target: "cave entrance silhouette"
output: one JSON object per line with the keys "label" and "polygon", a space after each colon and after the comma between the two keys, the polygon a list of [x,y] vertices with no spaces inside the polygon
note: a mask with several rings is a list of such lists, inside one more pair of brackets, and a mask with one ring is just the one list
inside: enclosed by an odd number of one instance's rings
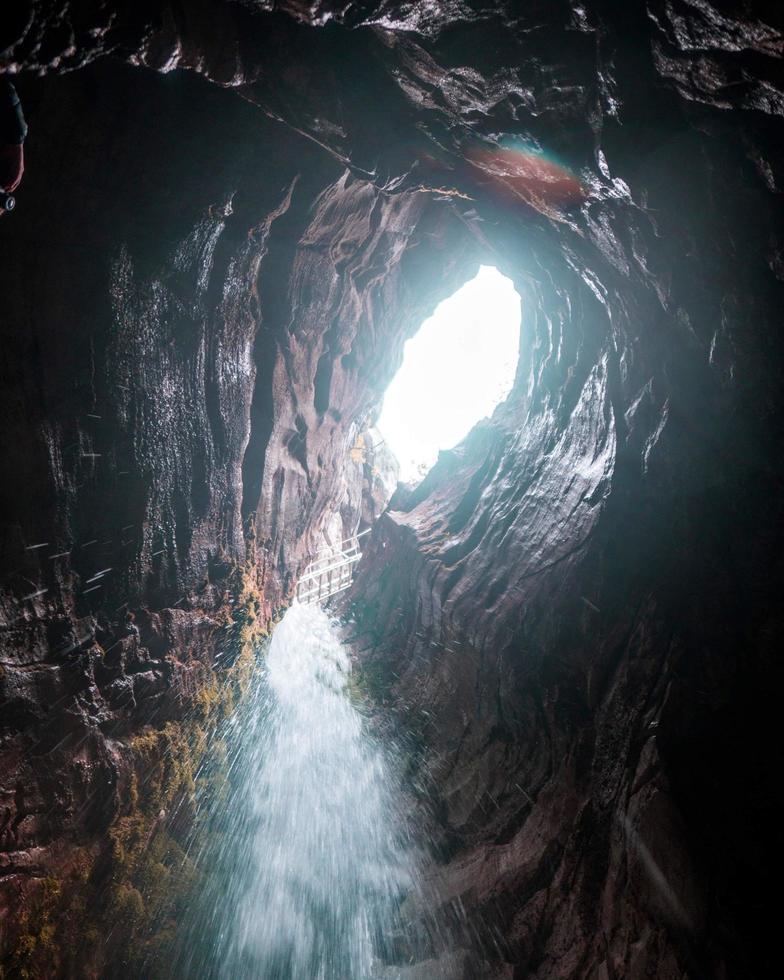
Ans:
{"label": "cave entrance silhouette", "polygon": [[439,451],[452,448],[464,438],[478,421],[490,415],[498,404],[505,400],[513,386],[519,353],[521,314],[521,300],[511,281],[492,266],[481,266],[478,274],[437,307],[433,314],[405,345],[403,363],[387,389],[377,426],[387,445],[400,464],[400,480],[409,483],[419,482],[436,461]]}

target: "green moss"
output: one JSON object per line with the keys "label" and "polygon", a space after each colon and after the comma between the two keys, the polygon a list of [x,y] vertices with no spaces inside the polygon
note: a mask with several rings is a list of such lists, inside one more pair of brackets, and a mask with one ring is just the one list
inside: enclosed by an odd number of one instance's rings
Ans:
{"label": "green moss", "polygon": [[73,928],[75,917],[84,910],[81,891],[85,886],[78,861],[77,870],[62,879],[46,877],[32,883],[24,909],[12,925],[16,935],[13,948],[0,971],[0,977],[19,978],[23,980],[38,980],[63,973],[62,965],[68,961],[67,949],[78,940]]}
{"label": "green moss", "polygon": [[112,851],[113,904],[103,927],[105,932],[115,914],[122,914],[116,902],[128,904],[126,916],[132,923],[127,933],[135,938],[125,951],[129,968],[140,970],[155,957],[165,958],[176,938],[176,923],[201,886],[199,873],[167,826],[166,815],[192,807],[197,788],[195,773],[199,772],[198,792],[206,811],[215,806],[227,792],[227,745],[214,735],[220,723],[230,716],[249,689],[261,646],[270,625],[262,616],[263,600],[255,585],[255,570],[249,566],[238,566],[231,577],[231,588],[235,598],[233,611],[224,618],[222,644],[231,650],[230,666],[222,670],[205,672],[187,720],[168,722],[160,728],[150,728],[132,738],[129,747],[134,762],[127,810],[116,818],[109,832]]}
{"label": "green moss", "polygon": [[355,669],[355,684],[365,697],[376,703],[382,703],[389,697],[392,679],[388,669],[380,659],[376,660],[367,660]]}
{"label": "green moss", "polygon": [[221,625],[218,643],[231,652],[226,668],[215,670],[203,664],[199,685],[185,718],[142,730],[125,744],[131,770],[122,806],[107,830],[105,851],[96,859],[85,851],[65,878],[45,878],[38,884],[34,897],[6,929],[12,937],[12,951],[0,967],[0,979],[41,980],[54,976],[73,977],[99,973],[106,958],[121,965],[121,974],[133,976],[149,975],[151,961],[165,962],[177,938],[177,923],[201,886],[198,872],[186,854],[176,833],[187,835],[193,827],[184,819],[177,833],[167,824],[171,815],[189,812],[197,790],[207,809],[220,804],[227,791],[227,745],[215,735],[220,723],[230,716],[249,689],[262,644],[271,627],[257,584],[253,564],[236,567],[229,581],[235,603],[218,614]]}
{"label": "green moss", "polygon": [[111,893],[108,910],[108,918],[115,923],[121,923],[124,930],[134,932],[143,921],[145,916],[145,906],[140,892],[132,886],[121,884],[113,888]]}

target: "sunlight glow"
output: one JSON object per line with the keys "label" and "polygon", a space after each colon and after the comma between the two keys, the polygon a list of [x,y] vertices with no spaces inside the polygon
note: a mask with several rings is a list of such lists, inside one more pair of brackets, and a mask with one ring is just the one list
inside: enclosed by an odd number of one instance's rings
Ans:
{"label": "sunlight glow", "polygon": [[436,461],[439,450],[450,449],[463,439],[478,421],[490,415],[496,406],[506,398],[513,385],[518,358],[521,313],[520,298],[511,281],[493,267],[483,265],[476,277],[439,305],[434,313],[405,345],[403,364],[387,390],[377,427],[400,464],[400,479],[405,482],[418,482]]}

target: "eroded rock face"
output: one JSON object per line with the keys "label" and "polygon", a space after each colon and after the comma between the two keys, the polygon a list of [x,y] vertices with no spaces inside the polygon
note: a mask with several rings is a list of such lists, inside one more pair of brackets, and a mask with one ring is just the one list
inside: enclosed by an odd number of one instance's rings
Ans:
{"label": "eroded rock face", "polygon": [[[466,249],[445,254],[449,216],[420,194],[387,197],[245,103],[191,76],[163,77],[104,62],[67,77],[21,82],[30,123],[24,223],[0,225],[4,267],[12,283],[4,310],[2,610],[2,896],[8,969],[48,973],[72,971],[64,952],[78,923],[45,945],[41,937],[64,921],[66,897],[50,900],[47,882],[95,886],[87,904],[121,915],[138,910],[136,894],[100,892],[125,880],[115,864],[137,804],[146,806],[144,835],[155,833],[159,814],[135,787],[175,749],[185,756],[172,790],[158,796],[180,814],[196,750],[191,732],[213,723],[216,684],[233,686],[243,629],[263,627],[284,604],[335,514],[346,536],[383,500],[352,453],[401,354],[403,341],[443,294],[465,278]],[[92,971],[122,954],[111,944],[83,955]],[[433,262],[445,276],[422,282]],[[406,259],[416,243],[418,262]]]}
{"label": "eroded rock face", "polygon": [[[779,442],[781,349],[776,336],[778,209],[758,161],[776,156],[761,148],[779,121],[758,100],[775,62],[742,52],[705,25],[729,24],[714,8],[652,12],[647,30],[622,39],[608,13],[594,39],[609,59],[593,81],[612,78],[612,97],[595,132],[597,169],[614,187],[594,185],[580,216],[547,229],[530,219],[515,241],[510,215],[487,235],[505,246],[496,264],[521,290],[525,320],[523,351],[516,387],[507,404],[437,465],[414,494],[399,494],[381,520],[354,586],[355,645],[368,676],[415,746],[448,893],[487,924],[472,975],[530,977],[749,976],[773,969],[765,908],[746,909],[745,898],[776,886],[762,844],[776,836],[771,806],[780,792],[764,771],[781,749],[769,681],[779,621],[781,501],[767,452]],[[744,84],[720,106],[713,83],[727,76],[729,62]],[[494,925],[509,946],[493,950]],[[667,84],[679,64],[675,94]]]}
{"label": "eroded rock face", "polygon": [[[376,527],[353,594],[359,662],[417,751],[413,761],[435,804],[427,807],[448,897],[460,898],[480,938],[442,966],[444,975],[587,978],[771,974],[772,909],[759,898],[776,879],[769,853],[777,838],[776,651],[780,645],[781,213],[781,15],[776,6],[696,3],[546,5],[221,3],[192,0],[172,6],[43,3],[7,19],[3,67],[17,73],[32,129],[18,214],[0,221],[0,246],[10,289],[3,310],[3,540],[2,771],[4,906],[39,912],[47,881],[101,867],[107,836],[128,811],[133,773],[167,723],[183,724],[197,696],[235,658],[223,627],[241,598],[264,621],[285,599],[325,529],[375,517],[363,453],[356,451],[409,333],[485,261],[512,278],[523,298],[524,324],[517,383],[507,403],[442,460],[414,493],[400,492]],[[127,890],[118,908],[139,911]]]}

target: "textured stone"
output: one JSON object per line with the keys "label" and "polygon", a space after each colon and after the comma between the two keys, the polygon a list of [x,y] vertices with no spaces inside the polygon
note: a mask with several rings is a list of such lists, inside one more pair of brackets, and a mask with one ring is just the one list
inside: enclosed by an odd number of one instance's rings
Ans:
{"label": "textured stone", "polygon": [[7,288],[2,321],[2,729],[0,817],[4,908],[22,908],[43,876],[65,874],[75,843],[95,850],[127,798],[130,738],[176,717],[219,658],[232,567],[252,561],[266,616],[282,604],[322,537],[376,516],[365,461],[353,458],[411,331],[485,261],[513,279],[524,301],[521,358],[513,394],[413,491],[399,490],[372,535],[353,596],[358,661],[407,739],[445,895],[461,901],[478,941],[440,957],[446,975],[563,978],[754,976],[774,973],[775,907],[765,898],[778,879],[781,738],[776,719],[780,677],[782,349],[781,13],[776,5],[679,1],[640,4],[284,3],[72,4],[50,0],[5,16],[2,68],[15,72],[32,127],[17,213],[0,221],[0,245]]}

